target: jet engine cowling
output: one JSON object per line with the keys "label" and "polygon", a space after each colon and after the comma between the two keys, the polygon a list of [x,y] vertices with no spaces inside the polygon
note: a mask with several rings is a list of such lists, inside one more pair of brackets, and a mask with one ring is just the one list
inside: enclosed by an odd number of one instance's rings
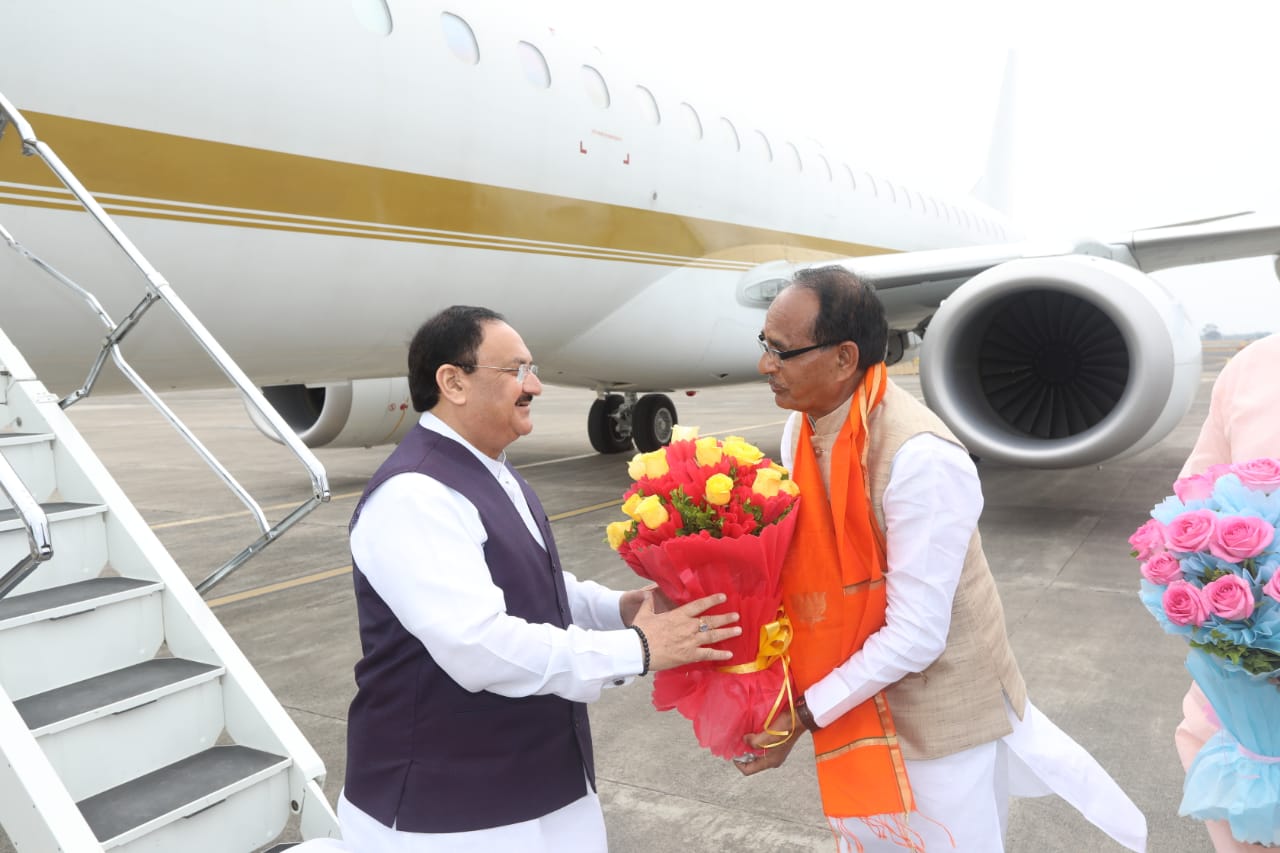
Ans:
{"label": "jet engine cowling", "polygon": [[1025,467],[1061,468],[1095,464],[1146,449],[1169,433],[1190,408],[1201,378],[1201,345],[1189,317],[1163,286],[1138,270],[1112,260],[1084,255],[1015,260],[995,266],[969,280],[944,301],[929,323],[920,354],[921,387],[929,405],[977,457]]}
{"label": "jet engine cowling", "polygon": [[[363,379],[309,386],[300,384],[263,387],[263,394],[308,447],[369,447],[398,442],[419,419],[411,405],[407,379],[402,377],[380,379]],[[249,413],[255,427],[274,440],[280,441],[265,421],[250,408]]]}

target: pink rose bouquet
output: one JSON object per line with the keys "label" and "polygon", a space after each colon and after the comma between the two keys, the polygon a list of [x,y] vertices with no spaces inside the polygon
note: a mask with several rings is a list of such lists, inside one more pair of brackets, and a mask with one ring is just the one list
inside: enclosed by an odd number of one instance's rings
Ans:
{"label": "pink rose bouquet", "polygon": [[1174,495],[1152,508],[1151,517],[1130,538],[1131,554],[1140,561],[1141,600],[1166,632],[1183,636],[1192,647],[1186,665],[1205,694],[1223,727],[1205,744],[1188,770],[1180,813],[1203,819],[1227,820],[1237,840],[1280,846],[1280,725],[1280,691],[1274,683],[1280,673],[1280,545],[1275,531],[1280,522],[1280,459],[1263,458],[1232,465],[1215,465],[1203,474],[1180,479],[1173,486]]}

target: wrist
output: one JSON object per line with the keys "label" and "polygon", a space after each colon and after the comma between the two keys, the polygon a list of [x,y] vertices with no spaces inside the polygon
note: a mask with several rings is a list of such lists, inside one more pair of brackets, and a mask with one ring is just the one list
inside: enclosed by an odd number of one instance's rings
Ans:
{"label": "wrist", "polygon": [[804,728],[810,731],[815,731],[821,728],[816,722],[812,713],[807,704],[806,698],[802,695],[795,700],[795,706],[796,716]]}
{"label": "wrist", "polygon": [[636,633],[640,641],[642,653],[642,667],[639,676],[643,676],[649,673],[651,660],[650,655],[650,650],[647,637],[639,626],[633,624],[628,627]]}

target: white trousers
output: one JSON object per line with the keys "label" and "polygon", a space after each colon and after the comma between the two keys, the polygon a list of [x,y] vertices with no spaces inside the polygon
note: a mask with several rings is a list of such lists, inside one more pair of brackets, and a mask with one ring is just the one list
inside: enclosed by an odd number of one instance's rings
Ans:
{"label": "white trousers", "polygon": [[519,851],[523,853],[608,853],[605,826],[599,799],[596,793],[588,788],[588,793],[574,802],[539,818],[489,829],[450,833],[414,833],[386,827],[356,807],[340,793],[337,808],[343,840],[312,840],[293,849],[298,853],[456,853],[494,853],[498,851]]}
{"label": "white trousers", "polygon": [[[1140,853],[1145,851],[1147,832],[1145,817],[1093,757],[1028,701],[1021,721],[1007,707],[1013,731],[1000,740],[934,760],[904,762],[918,810],[909,815],[908,825],[929,853],[1003,853],[1009,798],[1057,794],[1074,806],[1084,817],[1128,849]],[[891,819],[886,816],[869,824],[857,819],[830,819],[842,851],[859,851],[859,843],[864,853],[902,853],[902,843],[875,831]]]}

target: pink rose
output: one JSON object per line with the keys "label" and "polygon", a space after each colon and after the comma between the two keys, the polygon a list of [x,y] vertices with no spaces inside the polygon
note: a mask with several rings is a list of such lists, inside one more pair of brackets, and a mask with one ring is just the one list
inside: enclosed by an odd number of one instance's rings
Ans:
{"label": "pink rose", "polygon": [[1224,463],[1219,463],[1210,466],[1203,472],[1204,476],[1208,477],[1211,481],[1215,481],[1225,475],[1233,473],[1233,465]]}
{"label": "pink rose", "polygon": [[1201,591],[1192,584],[1181,580],[1174,580],[1167,588],[1161,600],[1167,617],[1172,624],[1201,626],[1208,615],[1206,604],[1201,595]]}
{"label": "pink rose", "polygon": [[1224,619],[1237,620],[1244,619],[1252,614],[1255,602],[1250,585],[1240,577],[1233,575],[1225,575],[1205,585],[1201,593],[1203,599],[1212,613]]}
{"label": "pink rose", "polygon": [[1149,581],[1158,585],[1165,585],[1182,577],[1180,561],[1168,552],[1161,552],[1154,555],[1146,562],[1141,565],[1140,570],[1143,576]]}
{"label": "pink rose", "polygon": [[1165,537],[1163,525],[1155,519],[1150,519],[1141,526],[1129,537],[1129,541],[1139,560],[1147,560],[1154,554],[1164,550],[1164,541]]}
{"label": "pink rose", "polygon": [[1259,458],[1231,466],[1233,471],[1245,486],[1257,491],[1270,492],[1280,487],[1280,459],[1270,458]]}
{"label": "pink rose", "polygon": [[1215,522],[1209,544],[1209,551],[1215,556],[1228,562],[1237,563],[1247,558],[1255,556],[1267,548],[1274,540],[1274,529],[1271,524],[1259,518],[1248,516],[1219,516]]}
{"label": "pink rose", "polygon": [[1203,500],[1209,498],[1213,493],[1214,480],[1204,474],[1180,478],[1173,483],[1173,490],[1177,498],[1185,504],[1194,500]]}
{"label": "pink rose", "polygon": [[1280,571],[1276,571],[1264,586],[1262,592],[1276,601],[1280,601]]}
{"label": "pink rose", "polygon": [[1165,529],[1165,541],[1170,550],[1187,553],[1204,550],[1209,543],[1213,533],[1216,514],[1209,510],[1196,510],[1179,514]]}

